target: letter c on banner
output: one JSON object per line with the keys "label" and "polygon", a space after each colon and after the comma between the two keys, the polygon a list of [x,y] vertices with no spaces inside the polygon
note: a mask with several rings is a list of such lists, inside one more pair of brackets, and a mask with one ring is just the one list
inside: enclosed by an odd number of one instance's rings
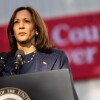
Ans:
{"label": "letter c on banner", "polygon": [[61,32],[61,31],[65,31],[67,35],[68,29],[69,31],[69,26],[66,24],[59,24],[57,25],[52,29],[51,36],[54,42],[59,46],[66,46],[68,44],[67,37],[63,39],[62,37],[61,39],[61,34],[60,36]]}

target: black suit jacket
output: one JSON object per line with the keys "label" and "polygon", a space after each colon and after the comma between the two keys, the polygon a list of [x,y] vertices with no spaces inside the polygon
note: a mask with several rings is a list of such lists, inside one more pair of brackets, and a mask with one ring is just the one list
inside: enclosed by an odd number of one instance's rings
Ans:
{"label": "black suit jacket", "polygon": [[[32,61],[28,64],[24,64],[22,68],[20,69],[18,73],[21,74],[31,73],[35,72],[46,71],[54,70],[58,69],[56,70],[61,69],[68,68],[69,70],[72,82],[72,84],[74,95],[75,100],[79,100],[76,93],[74,86],[72,75],[68,60],[68,59],[65,53],[63,53],[65,52],[60,50],[54,49],[50,52],[45,53],[47,52],[45,52],[37,51],[34,57],[33,61]],[[5,65],[9,67],[6,69],[10,71],[12,68],[14,60],[14,56],[9,56],[7,61],[7,65]],[[23,57],[29,59],[33,54],[32,52],[31,54],[26,55]],[[7,74],[6,74],[4,75],[9,75]]]}

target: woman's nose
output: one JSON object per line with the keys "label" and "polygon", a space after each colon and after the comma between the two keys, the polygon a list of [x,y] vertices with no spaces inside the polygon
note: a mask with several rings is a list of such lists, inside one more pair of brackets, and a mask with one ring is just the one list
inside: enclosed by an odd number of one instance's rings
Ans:
{"label": "woman's nose", "polygon": [[24,29],[24,24],[25,23],[21,22],[19,24],[19,29]]}

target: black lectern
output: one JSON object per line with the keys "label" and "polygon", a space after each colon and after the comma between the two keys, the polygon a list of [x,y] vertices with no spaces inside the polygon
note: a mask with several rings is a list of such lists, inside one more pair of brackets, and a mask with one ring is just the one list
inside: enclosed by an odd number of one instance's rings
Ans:
{"label": "black lectern", "polygon": [[57,70],[49,71],[39,72],[27,74],[25,74],[10,76],[0,77],[0,100],[74,100],[72,88],[69,72],[67,69],[60,69],[62,70]]}

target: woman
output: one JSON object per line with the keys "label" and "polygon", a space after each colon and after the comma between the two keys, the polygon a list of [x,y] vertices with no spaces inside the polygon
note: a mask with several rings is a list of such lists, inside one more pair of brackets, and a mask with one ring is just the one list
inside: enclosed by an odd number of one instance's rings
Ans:
{"label": "woman", "polygon": [[[7,70],[10,71],[11,71],[13,67],[14,57],[15,54],[18,49],[21,50],[23,50],[25,54],[24,57],[23,64],[22,68],[19,69],[17,73],[20,74],[30,73],[35,72],[46,71],[58,69],[67,68],[70,70],[70,74],[71,72],[68,61],[68,59],[64,52],[56,49],[54,49],[54,45],[49,41],[47,29],[43,20],[40,16],[37,11],[30,7],[20,7],[16,9],[13,14],[8,25],[7,34],[8,32],[8,37],[10,45],[10,50],[11,48],[10,54],[7,61]],[[73,85],[73,88],[75,96],[75,100],[78,100],[76,93]],[[4,74],[6,75],[10,74],[8,73],[9,74]]]}

